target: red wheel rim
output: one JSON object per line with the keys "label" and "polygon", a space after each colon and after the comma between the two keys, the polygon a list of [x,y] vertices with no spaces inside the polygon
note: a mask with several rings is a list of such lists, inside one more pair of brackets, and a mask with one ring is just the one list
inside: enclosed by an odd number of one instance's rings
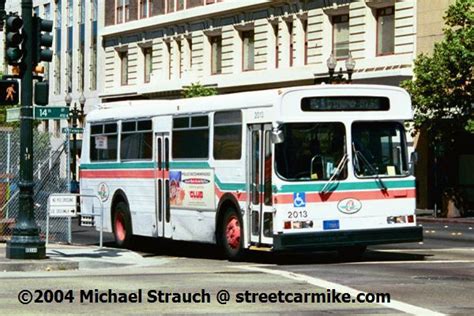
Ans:
{"label": "red wheel rim", "polygon": [[228,221],[226,227],[226,235],[227,243],[232,249],[236,249],[240,247],[240,238],[241,232],[240,227],[240,223],[237,217],[236,216],[232,216]]}
{"label": "red wheel rim", "polygon": [[124,223],[123,215],[120,213],[118,214],[117,215],[115,221],[115,229],[116,235],[118,240],[122,241],[125,239],[126,231]]}

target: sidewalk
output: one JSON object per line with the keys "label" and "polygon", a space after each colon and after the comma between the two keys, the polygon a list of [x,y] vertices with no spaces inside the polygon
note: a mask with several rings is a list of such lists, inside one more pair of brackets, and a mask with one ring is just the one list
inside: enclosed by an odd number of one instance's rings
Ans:
{"label": "sidewalk", "polygon": [[134,266],[137,267],[143,267],[160,265],[168,261],[167,259],[157,258],[147,258],[131,250],[105,247],[75,245],[55,244],[49,244],[46,250],[47,258],[42,260],[31,260],[9,259],[5,258],[6,243],[0,243],[0,273],[4,272],[21,271],[52,271],[75,270],[123,268]]}
{"label": "sidewalk", "polygon": [[463,224],[474,225],[474,217],[464,217],[452,218],[434,217],[434,211],[432,210],[423,210],[417,209],[416,212],[417,218],[417,222],[422,223],[442,223],[459,224]]}
{"label": "sidewalk", "polygon": [[47,258],[42,260],[33,260],[11,259],[6,258],[6,243],[0,243],[0,272],[23,271],[52,271],[71,270],[75,270],[79,268],[79,264],[78,262],[62,260],[50,257],[51,248],[47,248]]}

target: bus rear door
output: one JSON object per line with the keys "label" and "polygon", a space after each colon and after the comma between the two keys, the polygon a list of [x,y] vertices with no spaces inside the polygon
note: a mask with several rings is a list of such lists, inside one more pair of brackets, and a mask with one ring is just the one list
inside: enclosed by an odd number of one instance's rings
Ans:
{"label": "bus rear door", "polygon": [[158,231],[158,236],[170,238],[172,235],[170,206],[170,193],[169,172],[170,142],[169,133],[158,133],[156,141],[157,146],[156,159],[157,163],[156,172],[156,198],[157,208],[156,206],[157,213],[156,215]]}

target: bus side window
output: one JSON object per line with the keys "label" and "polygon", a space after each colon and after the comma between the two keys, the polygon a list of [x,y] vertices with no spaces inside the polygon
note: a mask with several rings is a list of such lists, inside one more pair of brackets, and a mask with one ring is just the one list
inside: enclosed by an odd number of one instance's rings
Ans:
{"label": "bus side window", "polygon": [[241,111],[227,111],[223,112],[216,112],[214,115],[214,132],[213,151],[214,159],[219,160],[238,160],[241,158],[242,144],[242,116]]}

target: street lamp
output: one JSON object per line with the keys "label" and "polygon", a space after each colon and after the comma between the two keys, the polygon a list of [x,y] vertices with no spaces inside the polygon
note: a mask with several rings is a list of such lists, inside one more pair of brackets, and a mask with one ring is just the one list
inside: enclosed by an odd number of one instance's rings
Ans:
{"label": "street lamp", "polygon": [[83,114],[83,110],[86,100],[85,96],[82,93],[79,99],[80,109],[77,108],[77,102],[74,103],[74,107],[71,109],[72,97],[68,91],[65,98],[65,102],[69,109],[69,116],[71,120],[71,128],[69,128],[68,137],[72,133],[73,137],[72,148],[72,159],[71,164],[72,178],[70,182],[70,189],[71,193],[79,193],[79,187],[77,179],[77,174],[76,170],[77,162],[76,155],[77,157],[77,122],[78,118],[82,117]]}
{"label": "street lamp", "polygon": [[327,60],[327,65],[329,73],[329,82],[332,83],[333,79],[334,72],[337,64],[337,61],[332,51],[331,54],[329,58]]}
{"label": "street lamp", "polygon": [[86,101],[86,99],[83,93],[84,92],[82,92],[79,99],[80,106],[81,108],[80,113],[80,117],[79,119],[81,123],[81,127],[83,124],[84,112],[84,108]]}
{"label": "street lamp", "polygon": [[348,76],[348,83],[351,83],[352,81],[352,76],[355,66],[355,62],[352,57],[350,51],[347,59],[345,63]]}
{"label": "street lamp", "polygon": [[[330,84],[335,83],[344,83],[346,82],[350,84],[352,81],[352,75],[354,71],[355,66],[355,62],[352,57],[351,53],[349,51],[348,57],[345,62],[346,70],[347,71],[343,71],[341,67],[337,75],[336,79],[334,79],[334,75],[337,64],[337,60],[334,55],[332,52],[330,56],[327,60],[327,64],[329,76],[329,82]],[[348,77],[348,79],[344,79],[343,76],[344,73],[347,73]]]}

